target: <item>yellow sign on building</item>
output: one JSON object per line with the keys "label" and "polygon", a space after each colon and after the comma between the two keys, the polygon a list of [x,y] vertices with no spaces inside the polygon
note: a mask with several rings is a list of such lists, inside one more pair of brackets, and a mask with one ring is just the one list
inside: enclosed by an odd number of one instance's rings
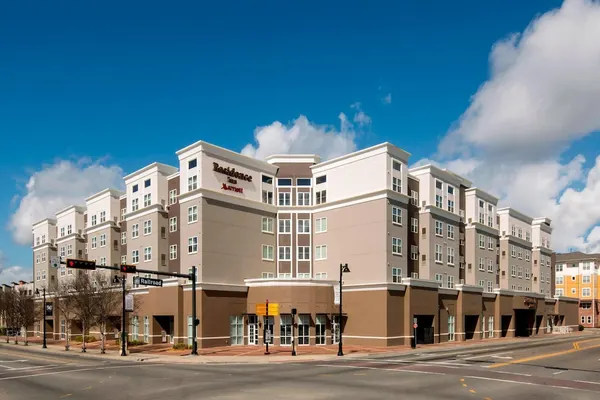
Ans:
{"label": "yellow sign on building", "polygon": [[[275,316],[279,315],[279,304],[277,303],[269,303],[268,306],[268,315],[271,316]],[[264,316],[267,315],[266,310],[267,312],[266,304],[262,303],[264,304],[256,304],[256,315],[260,316]]]}

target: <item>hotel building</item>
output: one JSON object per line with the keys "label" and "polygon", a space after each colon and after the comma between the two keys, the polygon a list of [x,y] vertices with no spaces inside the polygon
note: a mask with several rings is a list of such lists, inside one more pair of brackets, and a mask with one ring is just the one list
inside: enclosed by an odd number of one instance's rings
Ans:
{"label": "hotel building", "polygon": [[563,296],[579,300],[579,323],[585,327],[600,328],[600,254],[587,254],[580,252],[574,252],[570,253],[556,254],[555,269],[555,294],[558,296]]}
{"label": "hotel building", "polygon": [[[66,279],[73,272],[53,269],[47,258],[65,246],[65,258],[84,256],[100,265],[132,264],[157,273],[148,275],[160,278],[159,272],[189,273],[194,265],[197,269],[197,310],[200,323],[195,334],[201,347],[262,344],[265,327],[271,332],[271,343],[284,346],[292,344],[292,324],[297,324],[296,344],[303,345],[336,344],[341,329],[346,343],[379,346],[409,344],[417,321],[417,342],[428,343],[549,333],[557,326],[576,326],[576,300],[552,295],[548,280],[552,280],[549,219],[534,219],[509,208],[498,209],[498,199],[476,187],[464,177],[432,165],[408,169],[410,154],[388,142],[327,161],[315,155],[273,155],[262,161],[201,141],[178,151],[178,167],[154,163],[124,177],[125,193],[110,188],[88,198],[84,208],[73,206],[33,226],[34,286],[48,287],[50,279]],[[191,282],[186,279],[165,279],[161,288],[135,285],[129,276],[129,291],[140,305],[126,323],[130,338],[152,343],[171,342],[190,343],[193,333],[191,313]],[[336,291],[342,263],[351,270],[343,275],[343,317],[339,320]],[[265,317],[257,313],[257,306],[268,301],[279,305],[279,315]],[[54,335],[61,334],[58,312],[51,318]]]}

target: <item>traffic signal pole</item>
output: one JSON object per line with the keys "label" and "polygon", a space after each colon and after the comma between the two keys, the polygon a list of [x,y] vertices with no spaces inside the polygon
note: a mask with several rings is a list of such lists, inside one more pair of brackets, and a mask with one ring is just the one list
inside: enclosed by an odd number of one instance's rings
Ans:
{"label": "traffic signal pole", "polygon": [[169,272],[163,272],[151,270],[139,269],[134,265],[122,265],[118,267],[108,266],[97,266],[94,261],[73,259],[67,259],[65,263],[61,261],[61,264],[65,264],[70,268],[91,270],[100,269],[119,271],[123,273],[122,282],[122,333],[122,356],[126,356],[126,344],[125,327],[126,309],[125,304],[126,300],[126,273],[138,273],[151,274],[170,277],[185,278],[192,280],[192,321],[193,327],[192,348],[191,355],[198,355],[197,349],[196,330],[199,322],[196,316],[196,292],[197,268],[193,265],[191,274],[185,274]]}
{"label": "traffic signal pole", "polygon": [[126,301],[126,275],[121,276],[122,288],[122,318],[121,341],[121,356],[127,356],[126,349],[127,338],[126,325],[126,305],[125,307]]}

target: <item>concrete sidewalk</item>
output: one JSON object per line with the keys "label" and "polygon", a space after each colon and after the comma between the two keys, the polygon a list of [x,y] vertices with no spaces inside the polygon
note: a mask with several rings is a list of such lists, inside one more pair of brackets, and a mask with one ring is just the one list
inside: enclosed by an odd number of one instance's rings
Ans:
{"label": "concrete sidewalk", "polygon": [[[380,347],[368,348],[349,345],[344,345],[344,357],[337,357],[337,346],[300,346],[297,350],[297,356],[292,356],[290,347],[270,347],[271,355],[264,355],[264,346],[239,346],[211,349],[199,349],[199,356],[191,356],[189,350],[164,350],[164,345],[161,352],[143,351],[143,346],[131,347],[128,356],[121,356],[119,348],[113,344],[108,347],[106,354],[101,354],[97,343],[88,345],[86,352],[81,352],[81,344],[72,344],[69,351],[65,351],[63,342],[47,340],[47,349],[43,349],[39,340],[31,340],[28,345],[0,342],[0,348],[13,348],[18,350],[58,356],[79,357],[91,359],[119,361],[198,364],[216,364],[220,363],[253,364],[291,362],[304,362],[366,357],[375,358],[414,356],[418,354],[420,358],[427,359],[467,353],[478,354],[508,348],[531,348],[543,346],[552,343],[557,343],[589,338],[600,337],[599,332],[584,331],[563,335],[550,335],[538,338],[502,338],[481,340],[472,342],[456,342],[419,346],[415,350],[408,347]],[[156,345],[147,345],[156,349]]]}

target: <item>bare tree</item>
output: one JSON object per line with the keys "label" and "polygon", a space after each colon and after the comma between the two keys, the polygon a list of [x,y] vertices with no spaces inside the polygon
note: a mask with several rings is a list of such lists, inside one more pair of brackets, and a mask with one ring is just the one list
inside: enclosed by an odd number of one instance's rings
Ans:
{"label": "bare tree", "polygon": [[24,344],[28,346],[27,328],[33,325],[40,310],[39,304],[36,306],[33,296],[24,289],[20,289],[15,292],[15,303],[18,325],[17,327],[21,327],[24,332]]}
{"label": "bare tree", "polygon": [[53,285],[52,290],[55,296],[55,306],[59,313],[65,321],[65,334],[66,340],[65,347],[65,351],[70,350],[70,343],[71,329],[73,321],[76,317],[76,310],[77,304],[73,296],[73,292],[75,291],[75,286],[74,277],[70,276],[66,278],[60,279]]}
{"label": "bare tree", "polygon": [[99,327],[101,335],[101,353],[104,354],[106,349],[106,335],[107,327],[113,318],[119,315],[122,303],[122,295],[121,291],[110,278],[110,275],[102,273],[96,276],[96,281],[94,297],[94,324]]}
{"label": "bare tree", "polygon": [[[4,302],[4,309],[7,332],[6,333],[6,343],[9,343],[9,334],[15,332],[14,329],[19,326],[19,316],[16,298],[16,292],[12,289],[4,292],[3,298]],[[18,344],[18,336],[16,333],[15,338],[15,344]]]}
{"label": "bare tree", "polygon": [[96,289],[95,289],[93,281],[89,274],[82,271],[79,271],[73,282],[73,289],[70,296],[74,304],[73,310],[73,314],[82,324],[82,352],[86,352],[86,333],[94,322],[94,308],[95,304],[94,297]]}

